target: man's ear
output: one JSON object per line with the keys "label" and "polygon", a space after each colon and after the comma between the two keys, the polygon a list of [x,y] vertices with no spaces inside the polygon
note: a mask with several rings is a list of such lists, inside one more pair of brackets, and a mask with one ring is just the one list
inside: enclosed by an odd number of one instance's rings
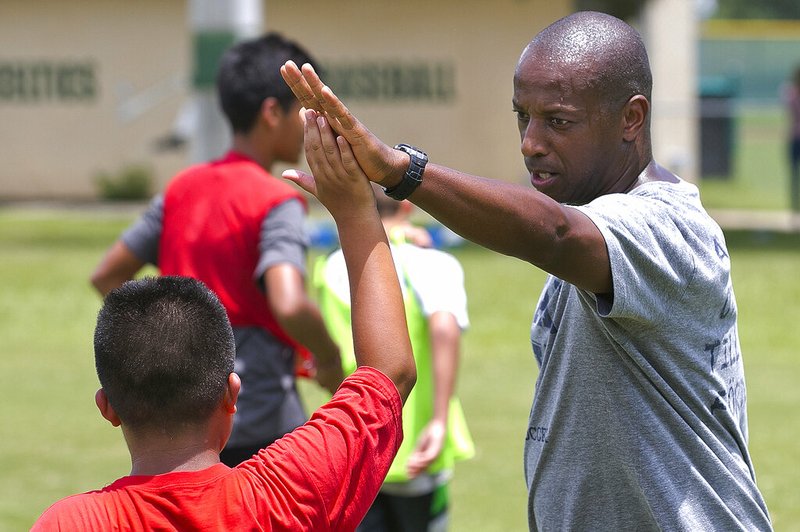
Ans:
{"label": "man's ear", "polygon": [[283,109],[276,98],[272,97],[268,97],[262,102],[260,110],[260,119],[266,123],[271,128],[275,128],[285,113]]}
{"label": "man's ear", "polygon": [[99,388],[95,395],[95,402],[102,416],[112,424],[112,426],[117,427],[121,425],[121,421],[108,400],[107,396],[102,388]]}
{"label": "man's ear", "polygon": [[645,128],[650,107],[649,101],[642,95],[635,95],[628,100],[623,111],[623,136],[624,140],[630,142],[634,141]]}
{"label": "man's ear", "polygon": [[223,399],[223,406],[228,414],[233,414],[237,412],[236,404],[241,387],[240,377],[235,373],[230,373],[228,377],[226,390]]}

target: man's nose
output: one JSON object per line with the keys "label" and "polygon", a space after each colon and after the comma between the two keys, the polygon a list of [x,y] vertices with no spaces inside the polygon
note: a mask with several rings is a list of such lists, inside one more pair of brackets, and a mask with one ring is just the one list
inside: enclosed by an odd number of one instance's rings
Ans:
{"label": "man's nose", "polygon": [[525,129],[521,141],[521,150],[524,157],[532,157],[547,155],[547,145],[545,137],[543,124],[539,121],[535,120],[531,120]]}

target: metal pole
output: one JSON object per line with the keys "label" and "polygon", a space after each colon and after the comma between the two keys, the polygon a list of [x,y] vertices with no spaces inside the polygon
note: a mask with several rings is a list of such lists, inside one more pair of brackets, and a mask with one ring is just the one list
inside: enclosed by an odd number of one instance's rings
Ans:
{"label": "metal pole", "polygon": [[189,155],[191,163],[201,162],[220,156],[229,148],[231,135],[227,123],[219,108],[214,85],[218,61],[225,50],[235,42],[260,35],[263,25],[263,0],[189,0],[188,16],[192,38],[193,58],[191,99],[187,113],[191,113],[192,131],[189,141]]}
{"label": "metal pole", "polygon": [[[646,4],[643,14],[643,37],[647,45],[655,83],[652,92],[652,127],[653,153],[656,160],[688,180],[695,182],[699,176],[697,117],[697,66],[699,25],[694,3],[683,0],[653,0]],[[671,24],[663,24],[668,19]]]}

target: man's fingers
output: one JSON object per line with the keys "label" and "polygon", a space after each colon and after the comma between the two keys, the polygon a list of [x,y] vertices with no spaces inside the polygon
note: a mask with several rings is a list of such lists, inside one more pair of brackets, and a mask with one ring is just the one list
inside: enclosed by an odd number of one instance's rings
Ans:
{"label": "man's fingers", "polygon": [[323,100],[325,112],[335,119],[342,127],[343,131],[339,131],[344,134],[355,129],[357,121],[344,104],[333,92],[329,87],[323,86],[321,90],[321,96]]}
{"label": "man's fingers", "polygon": [[[324,111],[332,121],[332,127],[341,134],[349,136],[351,131],[355,129],[357,121],[350,112],[349,110],[333,92],[329,87],[322,82],[318,75],[310,64],[304,64],[301,69],[302,77],[308,88],[314,95],[315,101],[317,106],[316,109],[320,109]],[[342,127],[336,127],[337,124]]]}
{"label": "man's fingers", "polygon": [[325,102],[322,92],[325,86],[314,69],[309,63],[304,63],[301,68],[301,72],[303,80],[315,99],[316,105],[315,109],[326,111]]}
{"label": "man's fingers", "polygon": [[348,141],[358,143],[364,136],[360,122],[356,119],[340,99],[335,95],[331,89],[322,82],[312,65],[307,63],[299,67],[292,61],[287,61],[281,68],[281,74],[287,84],[298,99],[303,107],[325,113],[328,117],[332,128],[338,133],[344,136]]}
{"label": "man's fingers", "polygon": [[284,80],[300,102],[302,106],[307,109],[313,109],[322,111],[314,94],[297,65],[292,61],[288,61],[279,69]]}

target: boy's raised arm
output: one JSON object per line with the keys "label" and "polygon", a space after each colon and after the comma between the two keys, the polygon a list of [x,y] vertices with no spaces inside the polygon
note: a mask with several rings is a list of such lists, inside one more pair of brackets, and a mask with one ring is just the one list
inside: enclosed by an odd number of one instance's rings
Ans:
{"label": "boy's raised arm", "polygon": [[342,139],[338,139],[325,118],[312,110],[304,110],[305,151],[312,175],[294,170],[286,171],[283,175],[317,197],[330,212],[336,223],[349,277],[355,354],[358,365],[371,366],[386,374],[396,385],[404,402],[416,381],[416,370],[408,334],[402,297],[388,242],[377,211],[370,182],[357,163],[348,143]]}

